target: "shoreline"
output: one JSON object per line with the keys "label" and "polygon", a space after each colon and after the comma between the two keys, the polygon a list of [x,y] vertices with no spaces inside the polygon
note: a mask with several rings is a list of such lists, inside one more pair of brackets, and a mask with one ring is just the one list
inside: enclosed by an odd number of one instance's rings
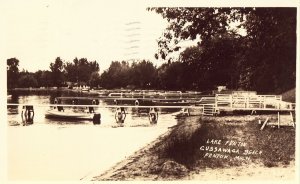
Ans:
{"label": "shoreline", "polygon": [[[243,180],[276,180],[285,181],[295,179],[295,143],[295,129],[288,127],[283,127],[280,129],[273,128],[269,126],[260,132],[257,120],[258,116],[225,116],[223,117],[212,117],[206,117],[202,119],[200,124],[197,117],[188,117],[180,122],[163,135],[130,156],[104,172],[92,177],[92,181],[152,181],[201,180],[206,181],[213,180],[222,180],[226,181]],[[221,158],[204,158],[204,154],[208,152],[199,151],[199,146],[208,144],[208,138],[218,138],[223,145],[227,142],[222,140],[239,140],[244,144],[232,146],[241,150],[254,149],[261,152],[247,152],[250,159],[242,160],[231,159],[225,160]],[[240,154],[232,153],[228,156],[233,157]],[[278,142],[277,136],[282,137],[282,142]],[[217,139],[214,140],[217,142],[210,142],[213,144],[218,144]],[[204,128],[210,128],[204,132]],[[262,115],[264,117],[273,115]],[[258,143],[256,139],[261,139]]]}
{"label": "shoreline", "polygon": [[101,95],[101,90],[89,90],[89,91],[74,89],[69,89],[66,87],[57,88],[53,87],[48,87],[50,88],[19,88],[9,89],[6,91],[10,93],[10,94],[14,92],[70,92],[83,94],[92,95]]}

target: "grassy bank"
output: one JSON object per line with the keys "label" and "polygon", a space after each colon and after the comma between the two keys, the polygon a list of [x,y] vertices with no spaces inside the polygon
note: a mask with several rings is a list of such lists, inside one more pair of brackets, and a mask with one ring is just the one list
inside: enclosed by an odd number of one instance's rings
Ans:
{"label": "grassy bank", "polygon": [[[120,163],[110,170],[94,178],[94,180],[163,180],[186,179],[193,173],[203,172],[208,169],[218,170],[224,168],[233,168],[253,164],[257,165],[263,168],[286,167],[295,160],[295,129],[292,127],[287,127],[275,128],[271,126],[267,126],[262,132],[260,129],[261,125],[258,124],[258,116],[225,116],[223,117],[205,117],[201,119],[200,117],[188,117],[180,119],[178,124],[170,130],[167,134],[138,152],[128,159]],[[231,153],[219,151],[223,149],[230,149]],[[275,119],[272,115],[268,115],[268,117]],[[267,115],[259,117],[265,119]]]}
{"label": "grassy bank", "polygon": [[295,103],[296,101],[296,89],[294,88],[292,89],[287,91],[281,94],[282,96],[282,100],[289,102]]}

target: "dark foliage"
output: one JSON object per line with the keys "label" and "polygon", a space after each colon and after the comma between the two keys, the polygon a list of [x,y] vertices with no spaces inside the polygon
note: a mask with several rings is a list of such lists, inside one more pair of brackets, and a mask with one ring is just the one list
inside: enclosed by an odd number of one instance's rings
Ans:
{"label": "dark foliage", "polygon": [[[206,89],[216,85],[226,85],[233,89],[240,88],[266,93],[271,92],[282,92],[295,87],[296,61],[296,8],[188,8],[180,7],[178,8],[150,8],[148,9],[162,15],[163,18],[168,20],[169,24],[164,34],[158,41],[159,51],[155,56],[169,61],[172,53],[179,50],[181,40],[198,40],[198,48],[193,48],[194,52],[189,48],[183,51],[184,56],[181,62],[186,62],[194,67],[190,71],[194,75],[198,74],[198,81],[194,81],[197,87]],[[232,23],[239,24],[236,28],[243,28],[247,34],[243,36],[238,34],[238,29],[234,30],[230,28]]]}
{"label": "dark foliage", "polygon": [[18,67],[19,63],[19,60],[15,58],[9,58],[11,59],[7,59],[7,85],[8,89],[13,88],[17,86],[17,82],[15,81],[17,81],[19,76],[18,77],[19,71]]}

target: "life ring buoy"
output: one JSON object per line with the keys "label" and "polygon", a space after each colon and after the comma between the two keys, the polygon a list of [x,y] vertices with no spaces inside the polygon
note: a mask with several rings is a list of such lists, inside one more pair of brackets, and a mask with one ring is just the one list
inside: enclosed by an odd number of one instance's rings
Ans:
{"label": "life ring buoy", "polygon": [[149,112],[149,119],[151,124],[156,124],[158,119],[158,114],[156,110],[154,109],[156,108],[151,108]]}
{"label": "life ring buoy", "polygon": [[156,119],[156,114],[154,113],[150,113],[149,116],[151,120],[151,121],[155,121]]}
{"label": "life ring buoy", "polygon": [[139,106],[139,101],[137,99],[135,102],[135,106]]}
{"label": "life ring buoy", "polygon": [[121,112],[118,112],[117,116],[118,118],[118,120],[122,120],[123,118],[123,116]]}

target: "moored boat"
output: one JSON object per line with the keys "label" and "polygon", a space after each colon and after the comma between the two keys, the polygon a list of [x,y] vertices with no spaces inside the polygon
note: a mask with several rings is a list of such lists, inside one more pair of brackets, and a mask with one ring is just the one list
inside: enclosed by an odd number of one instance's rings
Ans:
{"label": "moored boat", "polygon": [[48,118],[66,119],[79,120],[93,120],[94,115],[93,113],[79,112],[75,112],[70,110],[62,111],[58,111],[58,109],[52,109],[47,111],[46,110],[45,117]]}

